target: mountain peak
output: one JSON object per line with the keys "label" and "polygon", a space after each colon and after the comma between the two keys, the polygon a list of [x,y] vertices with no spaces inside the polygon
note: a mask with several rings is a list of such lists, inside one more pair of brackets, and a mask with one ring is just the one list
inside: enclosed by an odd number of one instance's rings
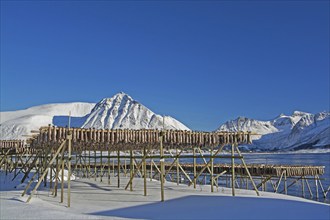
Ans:
{"label": "mountain peak", "polygon": [[121,92],[116,94],[110,98],[104,98],[99,102],[97,103],[92,111],[93,111],[100,108],[107,107],[107,106],[109,107],[115,103],[120,103],[124,101],[125,102],[135,102],[132,97],[131,97],[127,94],[123,92]]}
{"label": "mountain peak", "polygon": [[[163,128],[163,117],[156,114],[143,105],[136,101],[131,97],[123,92],[115,94],[112,98],[105,98],[95,105],[91,112],[87,117],[85,123],[81,126],[84,128],[112,129],[123,129],[127,128],[132,129],[146,129]],[[165,124],[165,128],[167,129],[190,130],[187,127],[178,121],[170,117],[166,117]]]}
{"label": "mountain peak", "polygon": [[299,111],[294,111],[292,115],[293,116],[304,116],[310,114],[305,112]]}
{"label": "mountain peak", "polygon": [[118,93],[113,96],[112,98],[126,98],[124,97],[131,99],[133,98],[131,97],[127,94],[121,91],[121,92]]}

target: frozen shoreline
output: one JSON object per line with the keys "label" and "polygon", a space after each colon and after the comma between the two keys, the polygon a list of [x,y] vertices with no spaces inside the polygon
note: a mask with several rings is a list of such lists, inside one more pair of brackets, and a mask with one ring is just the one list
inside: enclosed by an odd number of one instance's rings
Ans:
{"label": "frozen shoreline", "polygon": [[18,181],[10,182],[11,173],[6,177],[2,171],[0,188],[1,202],[1,219],[123,219],[127,218],[132,219],[219,219],[220,217],[226,219],[329,219],[330,213],[330,206],[325,204],[301,198],[284,195],[265,192],[260,192],[261,196],[257,197],[255,192],[251,190],[236,190],[236,197],[231,197],[231,188],[215,187],[215,192],[211,193],[209,185],[198,185],[196,189],[183,185],[177,185],[174,183],[166,182],[165,187],[165,202],[160,202],[160,185],[158,181],[147,181],[147,196],[143,196],[143,179],[139,178],[134,179],[133,184],[133,191],[123,190],[128,181],[127,177],[121,177],[121,188],[116,188],[117,178],[111,178],[112,184],[108,186],[106,177],[101,183],[99,179],[79,179],[72,181],[71,196],[71,208],[66,208],[66,202],[67,196],[65,191],[63,204],[59,203],[60,197],[53,198],[48,188],[41,188],[33,198],[30,203],[25,203],[27,197],[21,197],[20,195],[24,189],[24,185],[14,188]]}

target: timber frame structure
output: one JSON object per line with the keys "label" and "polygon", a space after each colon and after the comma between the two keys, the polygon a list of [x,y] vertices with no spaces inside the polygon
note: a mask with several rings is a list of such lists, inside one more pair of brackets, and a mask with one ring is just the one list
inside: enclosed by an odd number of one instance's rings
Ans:
{"label": "timber frame structure", "polygon": [[[142,177],[144,181],[144,190],[143,195],[147,196],[147,176],[151,180],[157,178],[160,182],[160,200],[164,201],[165,197],[164,190],[164,182],[168,180],[179,183],[184,179],[188,185],[193,187],[209,178],[211,192],[219,188],[219,178],[225,178],[227,187],[231,187],[233,196],[235,196],[235,187],[251,187],[259,195],[259,188],[265,190],[266,182],[271,182],[274,192],[278,192],[280,184],[284,181],[284,191],[299,180],[306,183],[311,194],[312,194],[307,176],[314,176],[317,189],[319,184],[325,198],[330,189],[324,189],[319,177],[324,173],[324,167],[281,166],[247,165],[237,145],[251,143],[251,132],[211,132],[168,130],[152,130],[144,129],[138,130],[118,129],[114,130],[104,129],[88,129],[47,126],[41,128],[37,131],[32,131],[33,136],[25,142],[18,140],[0,141],[1,159],[1,165],[6,171],[15,172],[14,180],[19,173],[23,173],[22,183],[29,178],[29,182],[22,195],[27,194],[33,183],[37,179],[37,183],[30,192],[27,202],[29,202],[42,182],[46,187],[47,181],[46,176],[50,176],[49,186],[53,196],[57,196],[57,192],[60,184],[61,194],[60,202],[64,202],[64,170],[68,170],[68,178],[73,173],[85,178],[100,178],[101,183],[105,178],[110,185],[112,176],[116,178],[117,186],[120,187],[121,175],[130,176],[125,188],[133,191],[133,179],[137,176]],[[70,194],[71,178],[67,179],[67,205],[69,208],[71,203]],[[217,164],[213,160],[218,158],[225,158],[231,161],[231,165]],[[287,178],[301,176],[297,181],[287,187]],[[227,155],[221,154],[225,146],[230,146],[231,154]],[[191,163],[180,163],[180,159],[192,159]],[[254,180],[258,176],[261,184],[256,185]],[[242,164],[235,164],[235,159],[239,159]],[[273,184],[272,179],[277,178],[277,182]],[[182,154],[188,150],[191,154]],[[202,160],[202,163],[197,163],[197,159]],[[205,151],[209,152],[206,156]]]}

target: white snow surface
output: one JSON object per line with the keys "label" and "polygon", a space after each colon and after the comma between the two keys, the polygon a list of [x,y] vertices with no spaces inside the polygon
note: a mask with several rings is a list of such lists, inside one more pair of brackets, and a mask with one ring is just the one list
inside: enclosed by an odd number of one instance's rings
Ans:
{"label": "white snow surface", "polygon": [[[91,112],[87,117],[86,121],[82,126],[83,128],[112,129],[163,129],[163,116],[158,115],[156,114],[146,107],[138,102],[128,95],[124,93],[119,93],[111,98],[106,98],[97,103]],[[173,118],[169,116],[164,116],[164,128],[166,129],[187,130],[191,130],[180,122]]]}
{"label": "white snow surface", "polygon": [[111,176],[112,185],[108,185],[106,179],[102,182],[91,179],[77,179],[71,182],[71,207],[67,209],[67,192],[65,186],[64,197],[64,203],[59,203],[59,195],[54,198],[51,194],[48,187],[44,188],[42,184],[30,202],[26,204],[27,196],[20,196],[26,185],[19,184],[20,176],[12,182],[13,174],[6,176],[2,170],[0,176],[0,219],[329,219],[330,213],[330,205],[292,196],[265,192],[260,192],[261,196],[259,198],[254,191],[248,190],[236,189],[236,196],[232,197],[230,188],[220,187],[211,194],[209,185],[200,185],[195,189],[186,185],[165,182],[165,202],[160,202],[160,182],[147,180],[147,196],[143,196],[143,178],[133,178],[133,191],[124,190],[129,178],[121,175],[121,186],[117,189],[117,182],[115,177]]}
{"label": "white snow surface", "polygon": [[259,135],[253,135],[253,144],[245,147],[252,149],[262,149],[269,150],[282,149],[289,150],[293,149],[296,150],[329,146],[330,144],[330,112],[323,112],[315,114],[307,113],[299,111],[294,111],[292,115],[289,116],[282,114],[272,120],[266,121],[257,120],[244,117],[238,117],[237,119],[229,121],[220,126],[216,131],[250,131]]}

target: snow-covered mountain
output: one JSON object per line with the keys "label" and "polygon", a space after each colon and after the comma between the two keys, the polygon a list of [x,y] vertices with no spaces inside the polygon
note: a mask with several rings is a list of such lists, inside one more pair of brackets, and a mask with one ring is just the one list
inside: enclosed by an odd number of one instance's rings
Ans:
{"label": "snow-covered mountain", "polygon": [[227,122],[220,126],[216,131],[250,131],[254,133],[261,134],[253,136],[253,144],[247,147],[250,149],[273,150],[279,149],[292,150],[306,149],[313,148],[330,147],[330,112],[322,112],[314,115],[314,114],[296,111],[290,116],[282,114],[270,121],[264,121],[241,117]]}
{"label": "snow-covered mountain", "polygon": [[[153,112],[124,93],[119,93],[111,98],[106,98],[97,103],[79,103],[49,104],[32,107],[24,110],[0,112],[0,139],[26,139],[25,135],[29,135],[31,130],[37,130],[42,126],[46,126],[50,124],[58,126],[67,126],[69,112],[71,112],[71,127],[96,128],[122,129],[127,128],[136,129],[145,128],[149,129],[156,128],[161,129],[163,126],[163,117],[154,113]],[[169,116],[164,116],[164,125],[165,129],[169,129],[190,130],[184,124]]]}
{"label": "snow-covered mountain", "polygon": [[[90,128],[119,129],[123,129],[127,128],[134,129],[159,129],[163,128],[163,116],[158,115],[153,112],[138,102],[134,100],[128,95],[124,93],[119,93],[111,98],[107,98],[103,99],[98,103],[95,106],[87,117],[84,124],[81,126],[84,128]],[[190,130],[190,129],[180,122],[173,118],[169,116],[164,116],[164,128],[167,129]]]}
{"label": "snow-covered mountain", "polygon": [[49,124],[54,124],[54,118],[61,117],[65,118],[67,124],[67,120],[70,110],[71,112],[71,116],[76,117],[80,117],[84,116],[90,112],[93,107],[94,107],[95,103],[89,103],[75,102],[73,103],[49,104],[32,107],[24,110],[12,111],[4,112],[0,112],[0,139],[25,139],[24,135],[29,135],[31,130],[38,130],[42,126],[46,126]]}

